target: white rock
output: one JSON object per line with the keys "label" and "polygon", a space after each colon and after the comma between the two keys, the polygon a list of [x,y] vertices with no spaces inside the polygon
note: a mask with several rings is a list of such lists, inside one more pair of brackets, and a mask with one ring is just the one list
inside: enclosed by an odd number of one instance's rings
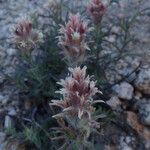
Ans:
{"label": "white rock", "polygon": [[146,102],[141,102],[139,105],[139,116],[141,123],[147,126],[150,126],[150,102],[144,101]]}
{"label": "white rock", "polygon": [[131,138],[129,137],[121,137],[120,140],[120,144],[119,149],[122,150],[133,150],[129,145],[130,141],[131,143]]}
{"label": "white rock", "polygon": [[16,49],[9,48],[8,50],[7,48],[7,54],[10,56],[12,56],[16,54]]}
{"label": "white rock", "polygon": [[6,96],[0,95],[0,103],[5,104],[8,102],[9,98],[10,97]]}
{"label": "white rock", "polygon": [[121,28],[118,26],[113,26],[111,30],[112,33],[117,34],[120,32]]}
{"label": "white rock", "polygon": [[16,116],[16,114],[17,114],[15,109],[12,107],[11,107],[8,113],[10,116]]}
{"label": "white rock", "polygon": [[111,35],[105,39],[109,41],[109,42],[114,43],[116,40],[116,35]]}
{"label": "white rock", "polygon": [[128,100],[132,99],[133,95],[134,87],[133,89],[132,85],[126,82],[122,82],[119,86],[118,84],[113,87],[114,92],[116,92],[117,93],[119,98]]}
{"label": "white rock", "polygon": [[5,116],[4,128],[11,128],[12,126],[12,118],[9,116]]}
{"label": "white rock", "polygon": [[150,68],[146,69],[141,69],[141,71],[139,73],[137,78],[134,83],[135,83],[135,86],[137,89],[145,94],[150,94]]}
{"label": "white rock", "polygon": [[117,96],[112,96],[114,97],[110,97],[112,98],[106,102],[113,110],[115,110],[120,107],[121,103],[121,102]]}

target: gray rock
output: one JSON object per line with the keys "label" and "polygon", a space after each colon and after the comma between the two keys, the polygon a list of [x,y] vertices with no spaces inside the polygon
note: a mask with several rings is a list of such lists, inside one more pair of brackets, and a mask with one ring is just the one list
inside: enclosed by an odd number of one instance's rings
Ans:
{"label": "gray rock", "polygon": [[126,78],[126,81],[129,82],[133,81],[136,77],[136,73],[134,72],[138,67],[140,65],[140,61],[139,58],[126,57],[126,58],[119,60],[115,66],[111,66],[111,68],[106,70],[106,72],[105,70],[107,80],[112,84],[113,84],[118,81],[122,79],[122,78]]}
{"label": "gray rock", "polygon": [[5,74],[6,74],[10,76],[12,76],[14,74],[15,70],[15,68],[11,66],[7,67],[5,70]]}
{"label": "gray rock", "polygon": [[141,123],[145,125],[150,126],[150,101],[143,101],[139,103],[138,105],[139,111],[139,115],[138,113]]}
{"label": "gray rock", "polygon": [[150,94],[150,68],[146,69],[148,68],[144,68],[142,69],[141,69],[137,77],[137,78],[134,83],[135,83],[135,87],[139,90],[145,94]]}
{"label": "gray rock", "polygon": [[114,43],[116,40],[116,36],[114,35],[110,35],[110,36],[106,38],[106,40],[112,43]]}
{"label": "gray rock", "polygon": [[112,87],[114,88],[112,88],[115,93],[117,93],[118,97],[122,99],[131,100],[133,96],[133,93],[134,89],[132,85],[126,82],[122,82],[119,86],[119,84],[116,85]]}
{"label": "gray rock", "polygon": [[0,75],[0,84],[2,84],[4,82],[5,78],[5,77],[1,72]]}
{"label": "gray rock", "polygon": [[122,79],[121,75],[120,75],[114,70],[106,70],[105,75],[106,73],[106,77],[110,84],[114,84],[117,80],[118,81]]}
{"label": "gray rock", "polygon": [[6,134],[4,132],[0,132],[0,143],[4,142],[5,138],[6,138]]}
{"label": "gray rock", "polygon": [[123,77],[129,75],[132,73],[133,74],[132,75],[131,77],[130,75],[130,78],[134,78],[135,77],[135,73],[133,73],[132,72],[138,67],[140,63],[139,59],[138,58],[126,57],[125,59],[121,59],[118,63],[117,62],[116,69],[119,75],[122,75]]}
{"label": "gray rock", "polygon": [[2,132],[0,132],[0,150],[4,150],[4,141],[5,143],[6,134]]}
{"label": "gray rock", "polygon": [[8,115],[12,116],[16,116],[17,114],[17,113],[14,107],[13,107],[9,108],[9,110]]}
{"label": "gray rock", "polygon": [[5,26],[1,29],[0,40],[6,39],[8,36],[8,31],[7,33],[8,29],[7,26]]}
{"label": "gray rock", "polygon": [[0,67],[2,65],[4,60],[6,56],[6,53],[0,49]]}
{"label": "gray rock", "polygon": [[8,96],[4,96],[0,94],[0,103],[5,104],[8,102],[9,98]]}
{"label": "gray rock", "polygon": [[119,150],[133,150],[133,148],[129,146],[130,142],[133,140],[132,137],[129,136],[125,137],[122,136],[120,139],[120,141]]}
{"label": "gray rock", "polygon": [[8,55],[9,56],[13,56],[17,53],[16,49],[10,48],[8,49],[6,50],[8,51],[6,51]]}
{"label": "gray rock", "polygon": [[113,110],[118,110],[116,109],[120,108],[121,102],[117,96],[114,96],[110,98],[111,99],[106,102]]}
{"label": "gray rock", "polygon": [[113,26],[111,30],[111,33],[114,34],[119,34],[119,33],[121,30],[122,29],[118,26]]}
{"label": "gray rock", "polygon": [[1,103],[4,99],[4,96],[2,95],[0,95],[0,101]]}
{"label": "gray rock", "polygon": [[142,93],[139,91],[135,91],[134,94],[134,98],[138,100],[140,100],[142,97]]}

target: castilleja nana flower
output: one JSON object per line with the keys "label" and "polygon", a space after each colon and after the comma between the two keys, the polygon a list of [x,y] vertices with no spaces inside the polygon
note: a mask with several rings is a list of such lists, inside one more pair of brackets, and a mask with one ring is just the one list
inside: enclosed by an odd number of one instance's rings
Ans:
{"label": "castilleja nana flower", "polygon": [[[57,83],[63,87],[56,93],[59,93],[63,95],[63,96],[62,100],[52,100],[50,105],[59,107],[62,109],[61,113],[57,114],[53,116],[57,121],[59,125],[59,127],[53,128],[56,132],[55,134],[56,136],[51,139],[56,140],[60,140],[60,139],[64,141],[63,146],[60,148],[65,149],[69,149],[71,150],[72,148],[75,144],[80,145],[77,149],[83,149],[83,147],[87,147],[88,139],[88,138],[93,130],[96,131],[96,129],[100,127],[99,125],[101,125],[96,120],[100,118],[100,114],[99,116],[94,116],[95,109],[92,105],[95,103],[104,102],[100,100],[93,100],[93,96],[97,93],[101,93],[95,85],[97,83],[93,81],[91,81],[91,77],[86,75],[86,67],[80,68],[81,67],[76,67],[77,68],[70,68],[69,70],[70,72],[69,76]],[[57,135],[57,133],[59,133],[58,136]]]}
{"label": "castilleja nana flower", "polygon": [[42,42],[43,38],[43,34],[40,32],[34,29],[33,28],[32,22],[28,20],[24,20],[22,21],[15,27],[14,32],[14,38],[15,42],[20,48],[28,50],[28,51],[32,49],[36,46],[37,43]]}
{"label": "castilleja nana flower", "polygon": [[63,80],[60,80],[62,81],[58,82],[62,87],[57,93],[63,94],[64,98],[63,100],[52,100],[52,105],[54,105],[58,106],[62,108],[64,113],[69,112],[69,114],[73,115],[77,115],[80,120],[83,115],[84,115],[89,118],[91,118],[91,114],[94,109],[93,108],[91,105],[92,101],[91,101],[93,96],[97,93],[99,92],[101,93],[95,85],[96,84],[94,81],[90,81],[90,77],[88,76],[86,76],[86,67],[83,67],[82,69],[79,67],[77,67],[73,69],[71,67],[69,70],[71,73],[71,75],[65,78],[67,79]]}
{"label": "castilleja nana flower", "polygon": [[88,49],[89,49],[86,42],[85,43],[85,38],[88,31],[90,31],[90,28],[87,27],[87,22],[82,20],[81,19],[79,15],[80,14],[75,14],[77,15],[70,15],[68,23],[64,26],[61,26],[59,39],[59,43],[58,43],[60,47],[64,50],[63,52],[66,58],[70,61],[75,63],[82,62],[84,58],[85,54],[85,50]]}
{"label": "castilleja nana flower", "polygon": [[101,22],[102,17],[104,14],[106,10],[106,6],[102,3],[102,0],[91,0],[90,4],[88,5],[87,9],[91,16],[95,24],[97,24]]}

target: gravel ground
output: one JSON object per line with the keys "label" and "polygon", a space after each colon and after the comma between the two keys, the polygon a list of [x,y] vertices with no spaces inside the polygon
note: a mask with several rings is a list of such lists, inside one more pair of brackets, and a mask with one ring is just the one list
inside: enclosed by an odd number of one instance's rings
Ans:
{"label": "gravel ground", "polygon": [[[129,125],[134,128],[134,130],[138,133],[139,137],[136,137],[136,134],[122,132],[121,128],[112,125],[110,130],[105,132],[107,138],[114,142],[112,145],[107,145],[106,141],[103,141],[103,136],[100,140],[106,144],[105,147],[103,144],[102,146],[104,150],[117,150],[115,149],[124,150],[148,150],[150,147],[150,143],[148,142],[150,138],[150,133],[149,128],[145,127],[150,125],[150,114],[149,105],[150,99],[142,96],[143,88],[145,93],[149,95],[150,71],[149,67],[150,61],[150,11],[143,16],[138,18],[138,22],[133,28],[132,34],[135,35],[135,43],[133,51],[138,54],[142,56],[142,60],[146,67],[145,68],[141,68],[141,72],[137,75],[137,81],[135,84],[136,88],[128,83],[123,83],[116,86],[120,87],[117,90],[117,98],[113,98],[113,102],[109,99],[109,103],[114,109],[118,108],[117,116],[121,115],[120,116],[120,120],[118,122],[123,119],[123,115],[119,112],[125,110],[124,116],[127,116],[127,121]],[[10,74],[14,72],[14,66],[16,62],[16,57],[17,51],[11,41],[12,35],[12,27],[17,23],[18,19],[25,17],[32,14],[36,12],[43,13],[43,7],[48,0],[0,0],[0,121],[1,119],[1,113],[7,109],[7,112],[13,114],[17,113],[16,103],[15,99],[17,99],[17,92],[16,88],[12,85],[3,85],[3,81],[5,80],[3,73]],[[118,69],[118,74],[121,75],[134,68],[138,62],[130,58],[126,60],[119,63],[120,66],[116,66],[116,69]],[[127,14],[130,12],[132,15],[132,8],[136,6],[136,3],[140,0],[120,0],[120,4],[122,7],[122,12]],[[126,109],[126,101],[121,101],[118,99],[128,99],[127,102],[132,102],[133,96],[137,101],[137,107],[134,109],[138,109],[139,113],[138,115]],[[150,0],[143,0],[141,8],[150,7]],[[2,138],[5,134],[0,132],[0,146],[0,150],[4,150],[1,145]],[[113,13],[117,12],[115,5],[110,8]],[[40,18],[41,24],[45,22],[44,18]],[[10,98],[15,101],[9,105],[9,104]],[[138,122],[137,116],[139,116],[139,120],[141,120],[141,123]],[[113,146],[113,144],[120,145],[117,147]],[[1,121],[0,123],[0,130],[1,132]],[[129,61],[133,61],[129,65]],[[126,67],[123,69],[124,65]],[[116,89],[114,87],[114,92]],[[134,123],[132,118],[134,118]],[[144,126],[140,124],[144,124]]]}

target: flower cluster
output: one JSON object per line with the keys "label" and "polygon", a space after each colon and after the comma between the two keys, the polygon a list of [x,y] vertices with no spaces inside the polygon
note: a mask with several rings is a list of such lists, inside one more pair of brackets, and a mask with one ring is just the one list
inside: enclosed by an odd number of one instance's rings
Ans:
{"label": "flower cluster", "polygon": [[37,43],[42,42],[43,38],[43,34],[40,32],[34,29],[33,28],[32,22],[28,20],[24,20],[22,21],[15,27],[14,32],[15,37],[13,38],[15,38],[15,42],[18,46],[19,48],[24,49],[28,51],[29,51],[35,47]]}
{"label": "flower cluster", "polygon": [[87,9],[91,16],[95,24],[97,24],[101,22],[102,17],[104,14],[106,10],[106,6],[103,4],[101,0],[91,0],[91,2],[88,6]]}
{"label": "flower cluster", "polygon": [[75,14],[77,15],[70,15],[68,23],[64,26],[62,26],[60,30],[59,43],[60,47],[65,51],[63,52],[65,56],[69,61],[79,63],[77,62],[82,62],[84,58],[85,54],[85,50],[88,49],[89,49],[85,40],[86,35],[89,30],[89,28],[87,26],[87,22],[82,20],[81,19],[79,15],[80,14]]}
{"label": "flower cluster", "polygon": [[[59,82],[58,83],[63,87],[56,93],[60,93],[64,96],[62,100],[52,100],[52,101],[51,105],[57,106],[61,108],[62,112],[52,117],[54,117],[59,120],[58,123],[60,124],[61,128],[63,123],[63,128],[64,130],[69,129],[72,134],[70,135],[75,135],[76,139],[76,141],[78,141],[77,139],[84,140],[88,138],[91,131],[91,127],[95,127],[99,126],[99,125],[93,117],[93,114],[95,110],[92,104],[100,101],[93,101],[93,97],[96,93],[100,92],[101,93],[95,86],[95,82],[94,81],[90,81],[91,77],[90,76],[86,76],[86,67],[80,68],[81,67],[77,67],[73,69],[71,68],[69,69],[71,73],[70,76],[66,77],[66,79]],[[67,122],[68,126],[65,125],[65,122]],[[67,137],[71,138],[68,134]]]}

